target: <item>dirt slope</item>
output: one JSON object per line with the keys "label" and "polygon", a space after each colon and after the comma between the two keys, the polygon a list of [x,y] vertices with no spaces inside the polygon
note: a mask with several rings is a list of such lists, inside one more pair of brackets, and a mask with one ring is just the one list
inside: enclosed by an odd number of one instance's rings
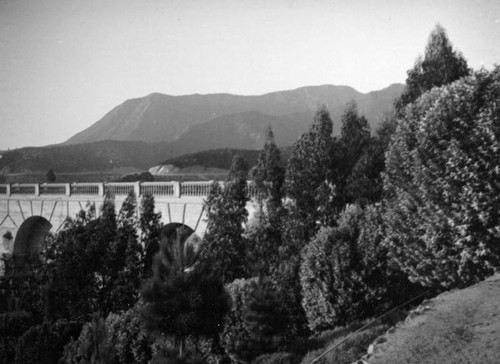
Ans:
{"label": "dirt slope", "polygon": [[388,331],[385,335],[378,338],[368,350],[369,354],[356,363],[382,364],[423,363],[438,363],[443,364],[450,363],[500,363],[500,275],[496,275],[483,282],[462,290],[456,290],[444,293],[431,300],[424,301],[422,305],[411,313],[406,320]]}

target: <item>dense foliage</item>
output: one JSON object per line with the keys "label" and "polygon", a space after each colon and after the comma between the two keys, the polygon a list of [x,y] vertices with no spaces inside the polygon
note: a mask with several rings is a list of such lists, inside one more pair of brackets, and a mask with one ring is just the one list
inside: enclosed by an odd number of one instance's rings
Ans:
{"label": "dense foliage", "polygon": [[453,287],[466,285],[477,281],[492,273],[499,264],[500,252],[498,242],[500,236],[499,213],[500,133],[500,110],[498,104],[500,93],[500,67],[491,72],[482,71],[447,86],[436,88],[425,94],[406,109],[398,124],[387,154],[387,171],[385,186],[389,199],[386,219],[389,226],[387,241],[391,246],[393,256],[411,279],[427,286]]}
{"label": "dense foliage", "polygon": [[435,87],[446,85],[470,74],[470,70],[464,57],[457,51],[453,49],[452,45],[447,36],[444,28],[438,24],[432,32],[429,37],[424,56],[417,59],[413,68],[408,71],[408,77],[406,81],[406,87],[403,93],[396,103],[396,109],[401,110],[404,106],[416,101],[419,96]]}
{"label": "dense foliage", "polygon": [[190,243],[194,240],[187,239],[194,232],[183,224],[170,224],[165,227],[159,253],[155,257],[153,268],[154,272],[152,277],[146,283],[142,291],[144,306],[142,310],[144,320],[153,329],[163,334],[175,337],[179,350],[179,358],[183,359],[186,339],[190,337],[214,337],[220,330],[222,321],[228,308],[227,298],[220,277],[213,274],[213,268],[205,261],[200,259],[202,247]]}
{"label": "dense foliage", "polygon": [[208,221],[207,230],[204,237],[206,248],[204,252],[205,260],[211,261],[217,274],[221,276],[225,284],[237,279],[246,277],[248,273],[248,267],[245,260],[246,250],[246,240],[243,234],[248,215],[246,207],[248,201],[247,186],[248,164],[238,154],[233,160],[228,182],[223,186],[215,181],[210,193],[206,200],[206,205]]}

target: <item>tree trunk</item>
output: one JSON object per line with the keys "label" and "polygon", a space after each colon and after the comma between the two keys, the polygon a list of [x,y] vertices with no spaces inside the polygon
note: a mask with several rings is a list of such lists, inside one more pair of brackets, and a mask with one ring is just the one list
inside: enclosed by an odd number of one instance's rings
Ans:
{"label": "tree trunk", "polygon": [[182,337],[179,341],[179,359],[183,359],[184,358],[185,346],[185,339],[183,338]]}

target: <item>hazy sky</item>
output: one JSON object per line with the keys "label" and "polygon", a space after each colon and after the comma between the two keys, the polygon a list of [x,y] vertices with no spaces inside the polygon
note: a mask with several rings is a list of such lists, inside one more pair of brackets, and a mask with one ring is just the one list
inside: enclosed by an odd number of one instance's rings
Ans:
{"label": "hazy sky", "polygon": [[140,97],[155,92],[175,95],[224,92],[248,95],[321,84],[349,85],[362,92],[384,88],[392,83],[406,81],[406,70],[412,67],[416,57],[424,51],[428,36],[437,22],[442,23],[455,47],[461,51],[474,69],[484,66],[490,70],[494,63],[500,63],[500,0],[316,0],[303,1],[295,0],[178,0],[0,0],[0,149],[61,142],[100,119],[105,113],[128,98]]}

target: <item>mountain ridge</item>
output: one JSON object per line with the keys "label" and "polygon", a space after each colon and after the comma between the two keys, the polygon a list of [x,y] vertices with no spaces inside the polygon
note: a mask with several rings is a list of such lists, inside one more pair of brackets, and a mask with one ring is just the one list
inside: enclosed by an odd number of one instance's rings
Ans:
{"label": "mountain ridge", "polygon": [[368,100],[379,99],[378,95],[383,95],[380,107],[371,105],[368,113],[378,118],[385,111],[394,98],[399,95],[404,86],[400,84],[392,84],[386,88],[368,93],[361,93],[349,86],[342,86],[326,85],[301,87],[293,90],[277,91],[259,95],[234,95],[229,93],[180,95],[176,96],[157,93],[152,93],[146,96],[127,100],[113,108],[95,123],[71,137],[61,144],[76,144],[104,140],[142,141],[149,142],[168,142],[176,139],[191,126],[203,123],[219,117],[250,111],[257,111],[270,116],[278,116],[289,115],[296,113],[310,113],[315,111],[319,105],[325,104],[331,110],[344,107],[348,101],[353,100],[359,103],[361,112]]}
{"label": "mountain ridge", "polygon": [[[0,153],[0,174],[53,170],[59,172],[105,171],[130,167],[146,170],[166,160],[187,154],[223,148],[261,150],[265,140],[267,127],[272,126],[278,147],[291,146],[303,132],[307,130],[319,105],[326,103],[333,121],[333,135],[340,135],[341,117],[348,101],[353,100],[357,103],[359,112],[365,115],[371,126],[371,130],[375,131],[386,113],[392,109],[394,100],[400,95],[404,85],[394,84],[384,89],[363,94],[348,86],[339,87],[328,85],[304,87],[288,91],[280,91],[258,96],[236,96],[229,94],[209,94],[208,98],[202,95],[174,96],[153,93],[145,97],[127,100],[110,111],[96,123],[76,134],[64,143],[42,147],[28,147]],[[152,132],[155,138],[148,140]]]}

